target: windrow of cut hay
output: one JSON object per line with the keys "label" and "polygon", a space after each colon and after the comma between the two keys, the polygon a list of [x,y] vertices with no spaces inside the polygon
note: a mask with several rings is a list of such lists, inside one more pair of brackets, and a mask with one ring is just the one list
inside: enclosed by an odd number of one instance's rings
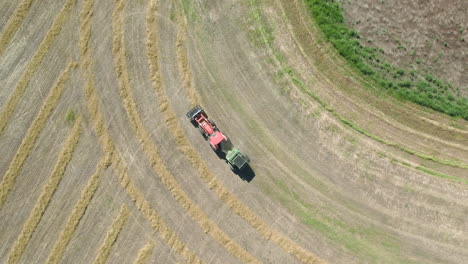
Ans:
{"label": "windrow of cut hay", "polygon": [[[257,230],[266,239],[270,240],[301,261],[307,263],[322,263],[321,259],[313,253],[306,250],[296,243],[278,231],[272,228],[269,224],[259,217],[249,208],[239,201],[235,195],[228,191],[209,169],[205,161],[201,158],[187,139],[170,104],[170,101],[165,90],[162,85],[155,85],[156,97],[159,99],[161,111],[164,115],[166,119],[166,124],[175,137],[177,147],[188,159],[201,177],[208,185],[210,189],[214,190],[218,197],[230,207],[230,209],[243,218],[246,222]],[[189,78],[188,83],[185,80],[182,87],[187,90],[191,103],[196,104],[201,103],[197,97],[190,97],[191,94],[197,94],[193,85],[190,84],[191,80]],[[185,20],[179,19],[177,31],[181,34],[187,30]],[[150,63],[156,64],[152,67],[159,67],[157,57],[150,59]],[[178,54],[178,60],[187,58],[187,54]],[[177,38],[179,42],[184,42],[185,38],[181,36]],[[186,52],[185,48],[179,48],[177,52]],[[179,67],[182,70],[191,68],[189,66]],[[179,46],[187,46],[182,43],[178,43]],[[183,65],[187,63],[183,61],[178,64]],[[181,73],[181,76],[186,76],[186,73]]]}
{"label": "windrow of cut hay", "polygon": [[47,263],[52,264],[57,264],[61,261],[63,254],[69,243],[78,226],[90,203],[101,181],[101,176],[104,170],[109,165],[108,161],[109,157],[105,156],[100,159],[95,171],[88,182],[79,199],[77,203],[73,209],[66,223],[64,228],[61,232],[58,239],[48,257]]}
{"label": "windrow of cut hay", "polygon": [[70,79],[70,71],[77,66],[77,63],[71,62],[61,74],[55,86],[51,89],[40,110],[32,124],[29,128],[26,135],[23,139],[21,144],[13,159],[9,165],[9,167],[0,184],[0,209],[2,208],[16,180],[25,161],[30,154],[42,130],[47,122],[48,118],[57,105],[65,87],[66,82]]}
{"label": "windrow of cut hay", "polygon": [[129,217],[130,213],[129,209],[127,205],[123,205],[120,210],[118,215],[116,219],[112,224],[99,250],[94,263],[97,264],[102,264],[106,263],[111,250],[120,233],[127,221]]}
{"label": "windrow of cut hay", "polygon": [[[180,14],[177,19],[176,49],[176,53],[179,70],[180,74],[181,73],[183,85],[187,89],[184,89],[185,93],[189,100],[190,104],[194,105],[200,103],[200,98],[196,90],[193,86],[192,78],[192,74],[188,59],[187,52],[186,40],[187,36],[187,21],[185,16],[179,12],[176,13]],[[176,1],[176,7],[178,10],[182,10],[182,8],[179,1]]]}
{"label": "windrow of cut hay", "polygon": [[60,153],[54,168],[41,194],[32,211],[30,216],[24,225],[20,234],[8,256],[8,263],[19,263],[22,255],[25,249],[43,216],[58,186],[61,181],[66,169],[72,158],[75,149],[80,139],[82,130],[81,125],[81,118],[78,117],[65,142]]}
{"label": "windrow of cut hay", "polygon": [[[33,76],[36,73],[52,43],[59,34],[63,26],[70,16],[70,12],[76,1],[77,0],[67,0],[67,1],[55,19],[51,27],[46,34],[45,38],[42,41],[25,70],[22,74],[12,94],[3,108],[0,113],[0,134],[2,133],[7,123],[11,117]],[[1,200],[0,202],[0,208],[1,206]]]}
{"label": "windrow of cut hay", "polygon": [[166,244],[178,254],[182,256],[187,263],[202,263],[198,256],[181,241],[175,232],[169,228],[156,211],[152,208],[150,203],[145,198],[142,192],[131,182],[127,172],[127,167],[125,166],[121,157],[117,151],[112,139],[106,127],[103,114],[100,110],[99,99],[95,86],[95,78],[93,70],[93,64],[91,56],[91,49],[89,41],[91,33],[94,0],[85,0],[80,15],[81,20],[80,31],[80,43],[81,63],[86,74],[86,83],[83,88],[86,99],[87,108],[95,131],[103,148],[104,153],[110,158],[106,161],[107,166],[113,163],[120,172],[119,181],[122,186],[131,197],[136,206],[143,216],[151,225],[154,231],[158,233]]}
{"label": "windrow of cut hay", "polygon": [[154,246],[153,242],[149,241],[148,241],[145,246],[141,248],[135,261],[134,264],[147,264],[149,263],[149,259],[153,251],[154,247]]}
{"label": "windrow of cut hay", "polygon": [[113,163],[114,163],[119,174],[119,182],[135,203],[136,206],[142,214],[145,219],[149,222],[155,232],[158,232],[165,243],[177,253],[181,255],[185,259],[187,263],[202,263],[198,256],[186,246],[184,242],[180,240],[175,232],[170,229],[168,225],[164,222],[156,211],[152,208],[150,203],[144,197],[144,195],[131,180],[127,172],[127,168],[123,163],[123,161],[120,156],[115,155]]}
{"label": "windrow of cut hay", "polygon": [[12,17],[8,20],[7,24],[0,37],[0,56],[2,56],[8,45],[15,34],[18,30],[20,26],[23,22],[25,18],[28,13],[33,1],[34,0],[23,0],[17,7]]}
{"label": "windrow of cut hay", "polygon": [[[162,160],[159,154],[156,146],[152,140],[141,119],[138,112],[133,94],[133,89],[130,84],[127,67],[123,29],[124,0],[116,0],[116,5],[113,16],[113,51],[115,62],[115,69],[125,110],[140,142],[144,152],[148,158],[154,171],[160,178],[175,199],[187,212],[190,217],[209,235],[223,246],[229,252],[234,256],[245,262],[254,263],[260,263],[255,257],[243,248],[218,227],[189,197],[168,169]],[[153,46],[152,50],[157,49],[157,43],[154,39],[156,26],[156,2],[151,0],[150,5],[147,9],[147,18],[148,28],[147,33]],[[157,68],[152,68],[152,81],[155,82],[159,74],[154,72]]]}

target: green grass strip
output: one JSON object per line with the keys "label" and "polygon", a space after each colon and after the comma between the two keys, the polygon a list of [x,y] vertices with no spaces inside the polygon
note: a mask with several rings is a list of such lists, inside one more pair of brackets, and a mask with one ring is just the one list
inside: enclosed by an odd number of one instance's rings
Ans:
{"label": "green grass strip", "polygon": [[434,171],[422,166],[419,166],[415,169],[422,171],[431,175],[438,176],[436,177],[444,178],[457,181],[466,184],[468,184],[468,180],[462,179],[457,177]]}

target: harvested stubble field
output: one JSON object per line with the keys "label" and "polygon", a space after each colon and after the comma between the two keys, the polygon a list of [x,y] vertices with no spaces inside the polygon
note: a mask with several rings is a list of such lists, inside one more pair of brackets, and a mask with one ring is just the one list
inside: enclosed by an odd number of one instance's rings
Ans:
{"label": "harvested stubble field", "polygon": [[[417,106],[370,92],[366,80],[340,58],[312,21],[302,0],[194,0],[148,1],[106,0],[12,1],[0,0],[0,41],[0,263],[467,263],[468,256],[468,122],[448,117]],[[249,183],[230,171],[226,163],[217,157],[184,115],[195,104],[201,104],[237,147],[251,156],[252,179]]]}

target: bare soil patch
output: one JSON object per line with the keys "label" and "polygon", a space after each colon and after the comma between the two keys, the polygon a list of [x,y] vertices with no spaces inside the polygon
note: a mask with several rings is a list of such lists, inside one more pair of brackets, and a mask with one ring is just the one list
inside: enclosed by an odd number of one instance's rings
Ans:
{"label": "bare soil patch", "polygon": [[394,2],[386,1],[351,1],[342,1],[347,22],[352,27],[357,29],[366,45],[383,49],[385,53],[384,57],[400,67],[419,70],[451,82],[456,87],[460,88],[459,92],[463,97],[468,97],[468,77],[466,73],[468,69],[468,17],[466,13],[468,2],[462,0],[400,1]]}

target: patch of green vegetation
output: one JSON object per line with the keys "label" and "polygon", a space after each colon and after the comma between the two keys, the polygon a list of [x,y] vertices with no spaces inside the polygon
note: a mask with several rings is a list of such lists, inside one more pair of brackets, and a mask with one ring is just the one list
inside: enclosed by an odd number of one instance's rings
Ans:
{"label": "patch of green vegetation", "polygon": [[[335,216],[332,217],[325,214],[325,210],[305,201],[293,188],[288,186],[285,182],[278,180],[270,183],[275,186],[265,187],[264,191],[270,195],[274,196],[283,205],[300,218],[303,224],[320,233],[333,243],[341,244],[348,250],[363,260],[367,263],[407,263],[408,259],[402,259],[400,253],[401,249],[398,239],[374,227],[366,225],[366,226],[344,221]],[[332,209],[329,207],[327,211]]]}
{"label": "patch of green vegetation", "polygon": [[69,125],[73,124],[76,118],[76,115],[74,111],[72,110],[74,109],[69,109],[65,117],[66,121]]}
{"label": "patch of green vegetation", "polygon": [[[407,100],[446,114],[453,116],[461,117],[468,120],[468,99],[461,96],[452,94],[453,89],[450,84],[446,83],[434,78],[429,81],[418,74],[405,74],[405,71],[385,62],[381,57],[378,50],[374,48],[367,47],[361,44],[359,33],[345,25],[342,8],[339,3],[333,0],[305,0],[314,19],[327,38],[336,49],[340,55],[344,57],[349,63],[353,67],[365,76],[373,81],[386,92],[402,100]],[[406,50],[406,48],[399,44],[399,49]],[[421,60],[416,60],[417,65],[421,63]]]}
{"label": "patch of green vegetation", "polygon": [[463,183],[468,184],[468,180],[463,179],[453,176],[442,173],[435,171],[432,170],[422,166],[417,166],[416,169],[432,175],[439,177],[454,180]]}
{"label": "patch of green vegetation", "polygon": [[183,9],[185,14],[187,17],[188,21],[193,22],[197,22],[200,18],[199,14],[196,11],[195,7],[193,6],[195,2],[191,0],[182,0]]}

